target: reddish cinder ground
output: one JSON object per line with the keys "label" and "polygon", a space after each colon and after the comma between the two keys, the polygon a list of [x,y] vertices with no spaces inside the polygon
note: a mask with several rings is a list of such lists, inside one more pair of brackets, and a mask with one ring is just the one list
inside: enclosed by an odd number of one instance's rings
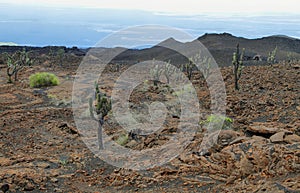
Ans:
{"label": "reddish cinder ground", "polygon": [[[7,85],[6,70],[5,66],[1,66],[0,75],[0,185],[9,184],[10,192],[141,192],[280,192],[292,192],[300,189],[300,123],[299,119],[300,111],[300,72],[299,65],[292,66],[281,64],[270,66],[257,66],[245,67],[240,81],[241,91],[234,91],[232,68],[227,67],[221,69],[226,86],[227,98],[227,115],[234,120],[233,128],[219,136],[220,143],[212,148],[209,155],[202,156],[197,153],[204,134],[199,131],[185,151],[169,163],[146,171],[134,171],[116,168],[95,157],[82,141],[74,122],[71,103],[72,99],[72,87],[78,63],[74,62],[66,67],[49,67],[46,63],[26,68],[20,71],[18,81]],[[44,71],[51,72],[58,76],[61,82],[60,86],[38,89],[30,88],[28,79],[31,74]],[[158,145],[165,139],[149,136],[138,142],[129,141],[126,147],[140,149]],[[209,98],[208,90],[199,87],[203,82],[196,73],[193,82],[201,99]],[[113,87],[111,80],[100,84],[100,88],[109,93],[109,88]],[[141,92],[132,93],[131,103],[137,103],[142,96]],[[120,72],[111,72],[112,81]],[[203,107],[209,107],[209,102],[204,100]],[[171,121],[170,127],[175,126],[176,118]],[[156,93],[150,93],[154,98]]]}

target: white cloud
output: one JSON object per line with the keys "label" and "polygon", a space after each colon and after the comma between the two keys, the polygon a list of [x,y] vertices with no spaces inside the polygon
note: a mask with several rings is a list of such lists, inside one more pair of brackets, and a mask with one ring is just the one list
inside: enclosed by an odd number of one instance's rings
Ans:
{"label": "white cloud", "polygon": [[[264,0],[218,0],[184,0],[186,1],[178,0],[151,0],[153,1],[145,0],[50,0],[11,0],[5,3],[10,3],[26,5],[35,5],[39,6],[44,5],[44,6],[67,7],[79,7],[100,8],[123,9],[132,9],[150,11],[154,12],[182,14],[192,14],[200,14],[209,12],[212,13],[228,14],[229,13],[245,13],[243,14],[252,13],[300,13],[300,8],[298,0],[286,0],[282,1],[276,0],[272,1]],[[4,0],[0,0],[0,4],[1,2]]]}
{"label": "white cloud", "polygon": [[112,33],[116,32],[116,30],[108,29],[98,28],[96,28],[92,30],[95,30],[96,32],[105,33]]}
{"label": "white cloud", "polygon": [[0,23],[30,23],[34,21],[31,20],[0,20]]}

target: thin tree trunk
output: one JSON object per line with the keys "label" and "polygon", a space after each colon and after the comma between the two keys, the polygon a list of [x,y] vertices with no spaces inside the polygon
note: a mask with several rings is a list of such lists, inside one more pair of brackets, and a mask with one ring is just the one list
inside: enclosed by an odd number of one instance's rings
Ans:
{"label": "thin tree trunk", "polygon": [[237,67],[234,67],[234,71],[235,81],[235,90],[239,90],[238,79],[238,71],[237,73],[238,69]]}
{"label": "thin tree trunk", "polygon": [[12,83],[11,75],[8,75],[8,83]]}
{"label": "thin tree trunk", "polygon": [[15,77],[14,78],[16,82],[17,80],[17,78],[18,68],[15,72]]}
{"label": "thin tree trunk", "polygon": [[102,130],[103,120],[101,120],[103,119],[99,120],[98,125],[99,123],[98,128],[98,137],[99,149],[102,150],[104,149],[103,141]]}
{"label": "thin tree trunk", "polygon": [[238,84],[237,73],[236,71],[235,74],[235,89],[238,90],[239,90]]}
{"label": "thin tree trunk", "polygon": [[15,72],[16,74],[16,70],[15,66],[12,72],[8,71],[12,68],[10,67],[8,67],[7,70],[8,79],[8,83],[12,83],[12,78],[11,78],[14,74]]}

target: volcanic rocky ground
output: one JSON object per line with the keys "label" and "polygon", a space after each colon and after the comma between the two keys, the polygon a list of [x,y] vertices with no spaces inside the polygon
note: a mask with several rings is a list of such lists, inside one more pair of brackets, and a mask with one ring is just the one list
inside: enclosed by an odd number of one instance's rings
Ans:
{"label": "volcanic rocky ground", "polygon": [[[300,78],[299,64],[280,64],[257,66],[246,66],[243,70],[239,91],[235,91],[232,71],[232,67],[224,67],[220,69],[226,86],[227,102],[226,113],[233,121],[232,127],[221,132],[215,145],[209,149],[207,154],[203,155],[199,153],[205,129],[200,127],[192,141],[181,154],[165,165],[142,171],[136,171],[117,168],[96,157],[83,142],[74,122],[71,103],[72,99],[72,88],[78,65],[82,58],[78,56],[71,56],[65,60],[63,66],[50,65],[47,59],[41,60],[31,67],[26,67],[20,71],[18,81],[8,85],[5,65],[1,65],[0,76],[0,186],[9,184],[9,192],[159,192],[300,192],[300,186]],[[154,135],[142,137],[138,140],[130,139],[123,146],[139,150],[159,146],[168,140],[167,136],[176,130],[178,116],[171,116],[163,131]],[[28,79],[31,74],[42,71],[51,72],[59,77],[61,84],[57,86],[37,89],[30,88]],[[193,76],[193,82],[205,113],[202,120],[209,114],[210,100],[209,90],[205,87],[205,81],[199,73],[195,72]],[[138,106],[145,95],[152,100],[159,98],[162,91],[159,87],[150,86],[146,91],[137,88],[130,98],[133,108]],[[107,69],[110,78],[103,82],[99,82],[101,91],[110,95],[110,91],[113,86],[113,80],[119,76],[122,71]],[[105,122],[108,129],[104,131],[114,139],[122,133],[121,128],[112,117],[108,116]]]}

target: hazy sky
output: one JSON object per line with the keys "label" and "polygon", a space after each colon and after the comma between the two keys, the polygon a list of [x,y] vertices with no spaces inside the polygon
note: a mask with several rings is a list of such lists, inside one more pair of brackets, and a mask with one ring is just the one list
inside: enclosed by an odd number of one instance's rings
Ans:
{"label": "hazy sky", "polygon": [[231,33],[236,36],[240,36],[248,38],[259,38],[271,35],[285,35],[293,37],[300,38],[300,0],[209,0],[205,1],[201,0],[0,0],[0,42],[13,42],[22,45],[37,45],[41,46],[50,45],[60,45],[86,47],[93,46],[100,40],[110,35],[128,27],[153,24],[174,27],[184,31],[192,35],[194,39],[206,33],[222,33],[226,32]]}
{"label": "hazy sky", "polygon": [[181,14],[197,14],[205,12],[224,13],[265,13],[263,14],[272,13],[299,13],[300,11],[299,0],[230,0],[163,0],[8,0],[10,1],[0,0],[0,2],[4,3],[28,5],[44,6],[67,7],[81,7],[102,8],[125,9],[132,9],[149,11],[158,12],[163,12]]}

